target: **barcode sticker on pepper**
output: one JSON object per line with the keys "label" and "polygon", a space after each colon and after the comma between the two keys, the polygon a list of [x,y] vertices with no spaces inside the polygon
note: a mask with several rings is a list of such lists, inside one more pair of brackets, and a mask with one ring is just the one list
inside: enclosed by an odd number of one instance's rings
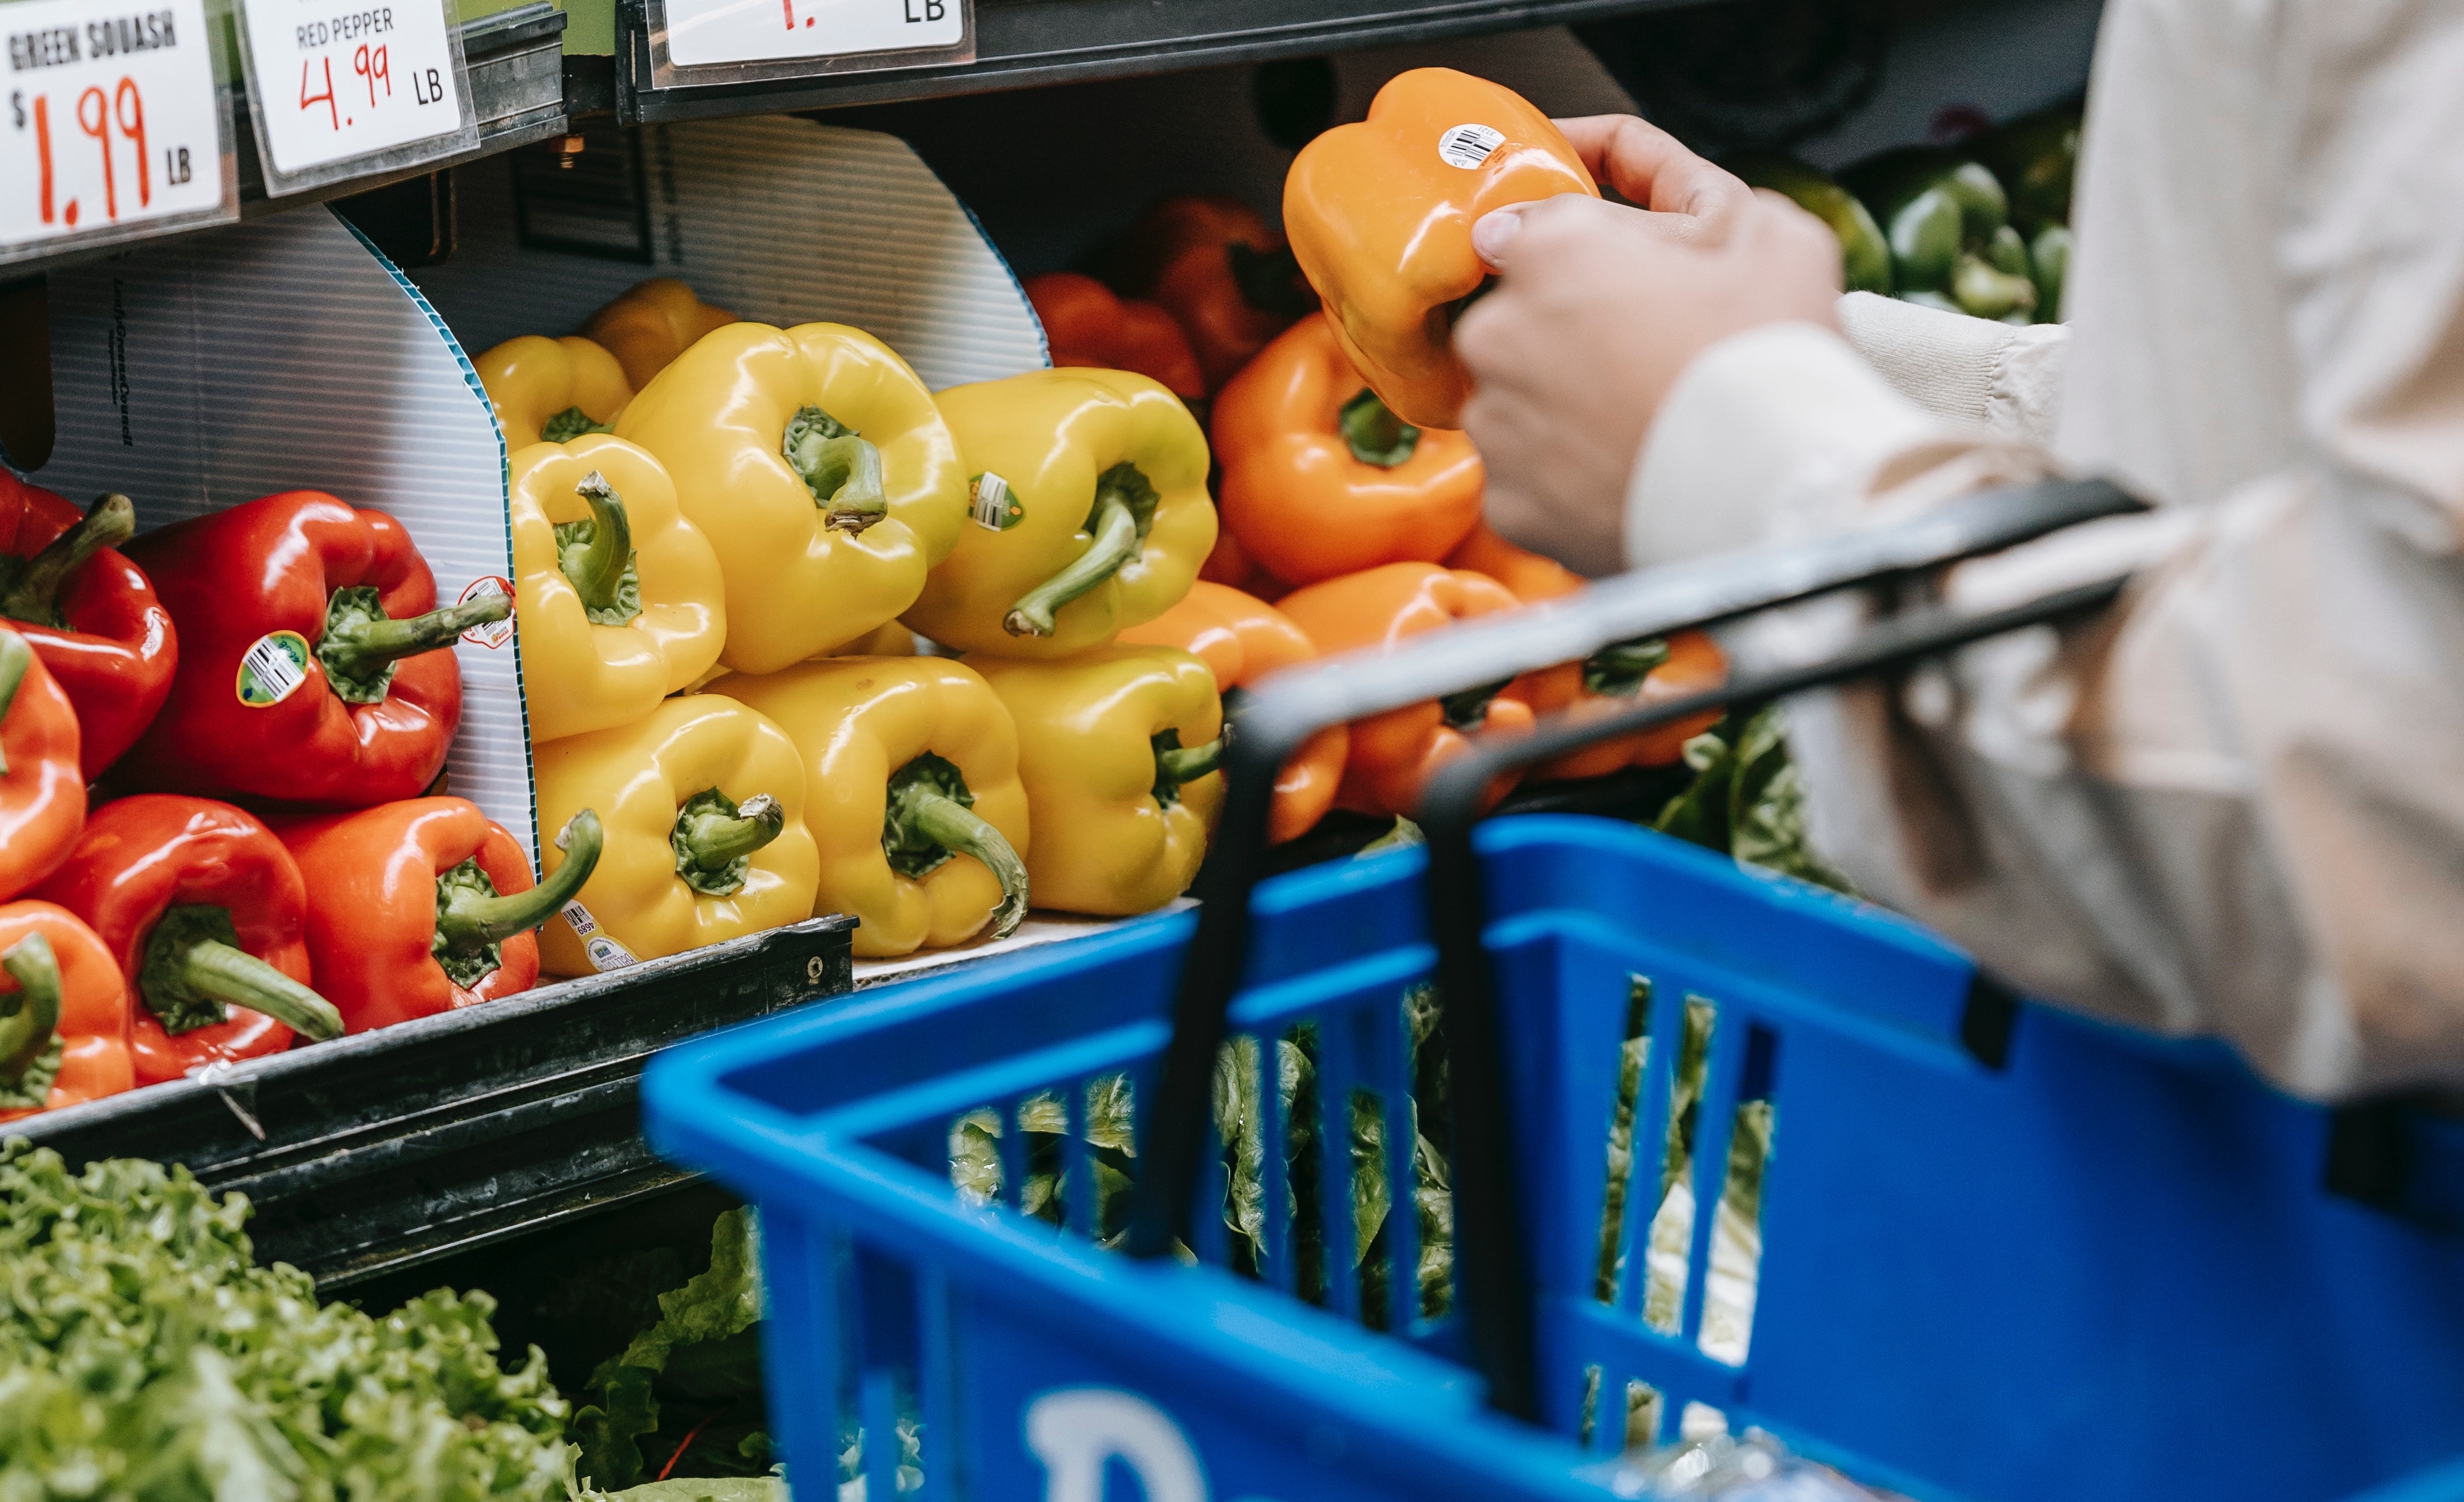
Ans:
{"label": "barcode sticker on pepper", "polygon": [[1447,129],[1439,140],[1438,152],[1442,162],[1454,167],[1469,170],[1480,168],[1505,140],[1504,134],[1491,127],[1477,123],[1465,123]]}
{"label": "barcode sticker on pepper", "polygon": [[595,919],[578,900],[569,901],[560,911],[561,916],[577,936],[583,939],[584,953],[595,971],[603,973],[639,964],[638,957],[614,939],[599,931]]}
{"label": "barcode sticker on pepper", "polygon": [[257,640],[245,653],[235,677],[235,694],[241,704],[253,707],[265,707],[281,703],[305,682],[311,647],[300,634],[287,630],[271,633]]}
{"label": "barcode sticker on pepper", "polygon": [[998,532],[1009,530],[1023,520],[1023,511],[1005,480],[998,474],[987,471],[977,475],[971,480],[971,502],[974,521],[986,529]]}

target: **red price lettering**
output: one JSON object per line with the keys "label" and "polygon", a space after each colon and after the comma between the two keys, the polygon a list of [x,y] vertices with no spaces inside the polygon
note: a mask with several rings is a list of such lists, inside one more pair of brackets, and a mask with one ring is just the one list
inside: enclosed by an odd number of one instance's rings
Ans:
{"label": "red price lettering", "polygon": [[[100,153],[107,220],[116,221],[118,214],[116,165],[112,140],[115,123],[119,134],[134,149],[139,207],[150,207],[151,184],[142,90],[132,77],[122,76],[108,96],[101,86],[89,86],[78,95],[74,114],[80,130],[96,141]],[[39,217],[44,224],[62,222],[73,229],[80,218],[78,201],[73,197],[57,205],[48,95],[37,95],[33,105],[37,163]]]}
{"label": "red price lettering", "polygon": [[388,66],[388,46],[378,46],[373,52],[364,44],[356,51],[353,64],[355,72],[365,80],[368,90],[370,107],[374,108],[377,102],[377,84],[383,80],[387,98],[391,93]]}
{"label": "red price lettering", "polygon": [[[89,86],[79,96],[76,111],[80,129],[98,141],[101,152],[107,218],[117,219],[116,185],[109,138],[109,110],[105,95],[99,86]],[[89,102],[93,107],[92,117],[87,116]]]}
{"label": "red price lettering", "polygon": [[329,57],[316,60],[322,65],[324,88],[322,93],[313,95],[308,92],[311,63],[303,59],[300,108],[304,111],[319,100],[328,104],[329,120],[333,128],[339,130],[341,125],[338,109],[335,104]]}
{"label": "red price lettering", "polygon": [[119,131],[134,147],[141,207],[150,206],[150,176],[142,96],[133,78],[123,76],[117,85],[114,94],[114,109]]}

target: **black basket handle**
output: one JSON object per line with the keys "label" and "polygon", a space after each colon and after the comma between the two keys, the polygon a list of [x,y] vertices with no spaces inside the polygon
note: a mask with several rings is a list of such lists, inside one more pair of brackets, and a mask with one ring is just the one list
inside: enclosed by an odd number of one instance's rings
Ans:
{"label": "black basket handle", "polygon": [[[1846,589],[1890,586],[2079,524],[2144,510],[2142,503],[2103,481],[2055,481],[1986,490],[1905,523],[1608,579],[1564,600],[1425,636],[1392,651],[1354,654],[1280,672],[1257,691],[1226,753],[1227,795],[1216,835],[1216,866],[1181,971],[1173,1024],[1153,1108],[1143,1113],[1126,1250],[1139,1256],[1166,1255],[1186,1233],[1209,1132],[1214,1064],[1245,965],[1252,889],[1263,875],[1273,784],[1284,763],[1312,735],[1329,727],[1591,655],[1606,645],[1720,623]],[[1875,626],[1837,658],[1573,726],[1556,719],[1527,736],[1478,742],[1433,779],[1424,803],[1461,847],[1441,882],[1439,829],[1432,827],[1432,903],[1450,903],[1437,931],[1462,937],[1440,960],[1441,1015],[1454,1073],[1458,1275],[1476,1362],[1489,1382],[1490,1405],[1528,1418],[1535,1415],[1529,1266],[1521,1247],[1493,1001],[1480,937],[1479,886],[1460,881],[1480,790],[1496,772],[1732,704],[1762,700],[1920,659],[1988,636],[2100,608],[2123,587],[2115,579],[2012,611],[1964,618],[1934,609]],[[1459,786],[1474,790],[1462,811],[1439,795]]]}

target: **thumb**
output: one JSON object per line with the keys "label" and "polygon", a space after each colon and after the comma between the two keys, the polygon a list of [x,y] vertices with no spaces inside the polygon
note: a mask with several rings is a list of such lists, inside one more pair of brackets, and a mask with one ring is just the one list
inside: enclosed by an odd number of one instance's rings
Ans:
{"label": "thumb", "polygon": [[1510,245],[1523,229],[1523,205],[1514,205],[1492,210],[1476,221],[1471,229],[1471,245],[1476,254],[1493,271],[1502,269]]}

